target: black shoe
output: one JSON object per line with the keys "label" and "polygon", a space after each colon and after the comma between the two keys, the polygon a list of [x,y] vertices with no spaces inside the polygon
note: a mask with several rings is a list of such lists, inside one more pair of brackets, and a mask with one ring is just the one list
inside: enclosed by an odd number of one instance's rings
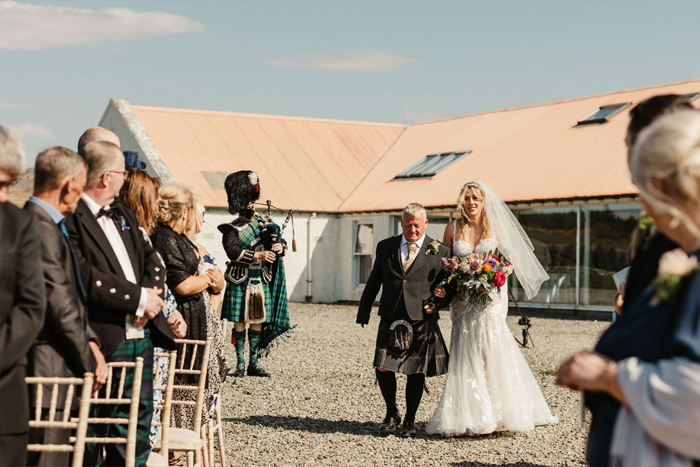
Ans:
{"label": "black shoe", "polygon": [[392,415],[387,414],[385,418],[379,428],[380,436],[387,436],[394,433],[401,423],[401,418],[398,414]]}
{"label": "black shoe", "polygon": [[249,376],[262,377],[268,377],[271,375],[267,372],[261,367],[257,365],[253,366],[252,365],[247,367],[247,375]]}
{"label": "black shoe", "polygon": [[402,438],[415,438],[416,436],[416,430],[415,425],[413,422],[407,423],[404,421],[403,426],[402,424],[401,429],[399,435]]}
{"label": "black shoe", "polygon": [[233,373],[233,376],[236,377],[244,377],[245,375],[245,367],[239,365]]}

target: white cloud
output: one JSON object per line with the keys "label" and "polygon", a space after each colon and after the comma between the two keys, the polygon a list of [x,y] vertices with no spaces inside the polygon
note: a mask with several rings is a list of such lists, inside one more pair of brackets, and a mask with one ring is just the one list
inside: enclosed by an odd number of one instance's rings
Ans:
{"label": "white cloud", "polygon": [[265,59],[263,62],[275,67],[293,67],[314,68],[328,70],[336,72],[348,72],[359,71],[371,73],[381,72],[396,69],[416,61],[415,59],[401,55],[393,53],[375,50],[354,51],[340,56],[331,56],[328,54],[317,54],[307,55],[295,60]]}
{"label": "white cloud", "polygon": [[38,104],[31,102],[9,101],[0,101],[0,110],[30,110],[38,108]]}
{"label": "white cloud", "polygon": [[109,41],[134,39],[147,36],[157,36],[205,30],[205,26],[198,22],[178,15],[160,12],[143,12],[122,8],[107,8],[98,11],[94,10],[55,6],[44,6],[18,3],[14,1],[0,1],[0,49],[9,50],[36,50],[54,47],[87,45],[101,43]]}
{"label": "white cloud", "polygon": [[34,138],[35,139],[40,139],[51,140],[56,139],[52,131],[43,126],[39,124],[25,123],[18,126],[10,127],[17,137],[21,140]]}

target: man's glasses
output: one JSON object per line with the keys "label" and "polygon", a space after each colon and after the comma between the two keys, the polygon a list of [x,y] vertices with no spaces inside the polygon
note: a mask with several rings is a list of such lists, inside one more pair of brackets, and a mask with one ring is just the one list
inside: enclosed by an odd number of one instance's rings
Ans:
{"label": "man's glasses", "polygon": [[127,176],[125,175],[129,172],[127,171],[122,171],[110,170],[112,171],[107,171],[104,173],[118,173],[122,175],[123,176]]}

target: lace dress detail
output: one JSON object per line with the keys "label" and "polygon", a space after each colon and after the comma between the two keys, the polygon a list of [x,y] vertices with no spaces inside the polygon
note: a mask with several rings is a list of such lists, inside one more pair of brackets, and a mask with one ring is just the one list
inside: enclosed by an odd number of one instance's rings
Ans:
{"label": "lace dress detail", "polygon": [[[522,432],[532,430],[535,426],[558,422],[557,418],[551,414],[543,395],[524,357],[506,324],[508,305],[507,283],[500,291],[496,289],[490,293],[493,302],[485,306],[468,305],[456,297],[451,304],[452,325],[449,368],[445,388],[436,411],[426,427],[426,433],[450,436],[487,434],[496,431],[513,431]],[[465,241],[454,241],[452,250],[456,256],[466,256],[472,252],[471,246]],[[490,237],[481,241],[473,251],[480,254],[491,251],[497,247],[497,242]]]}

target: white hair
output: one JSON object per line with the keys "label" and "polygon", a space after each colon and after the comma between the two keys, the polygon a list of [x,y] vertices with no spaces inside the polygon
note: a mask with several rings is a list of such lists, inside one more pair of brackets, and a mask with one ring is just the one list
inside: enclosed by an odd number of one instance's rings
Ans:
{"label": "white hair", "polygon": [[402,218],[408,215],[413,217],[417,217],[422,216],[427,219],[427,215],[425,209],[421,204],[417,203],[409,203],[404,209],[402,214]]}
{"label": "white hair", "polygon": [[[641,197],[654,207],[668,211],[674,218],[671,228],[675,228],[681,220],[687,217],[678,209],[680,205],[700,199],[700,110],[679,110],[660,117],[640,133],[629,162],[633,183],[639,188]],[[654,180],[660,180],[664,183],[667,193],[663,192],[654,185]]]}
{"label": "white hair", "polygon": [[8,127],[0,126],[0,168],[6,170],[14,177],[18,177],[24,172],[26,165],[26,154],[23,146],[21,142]]}

